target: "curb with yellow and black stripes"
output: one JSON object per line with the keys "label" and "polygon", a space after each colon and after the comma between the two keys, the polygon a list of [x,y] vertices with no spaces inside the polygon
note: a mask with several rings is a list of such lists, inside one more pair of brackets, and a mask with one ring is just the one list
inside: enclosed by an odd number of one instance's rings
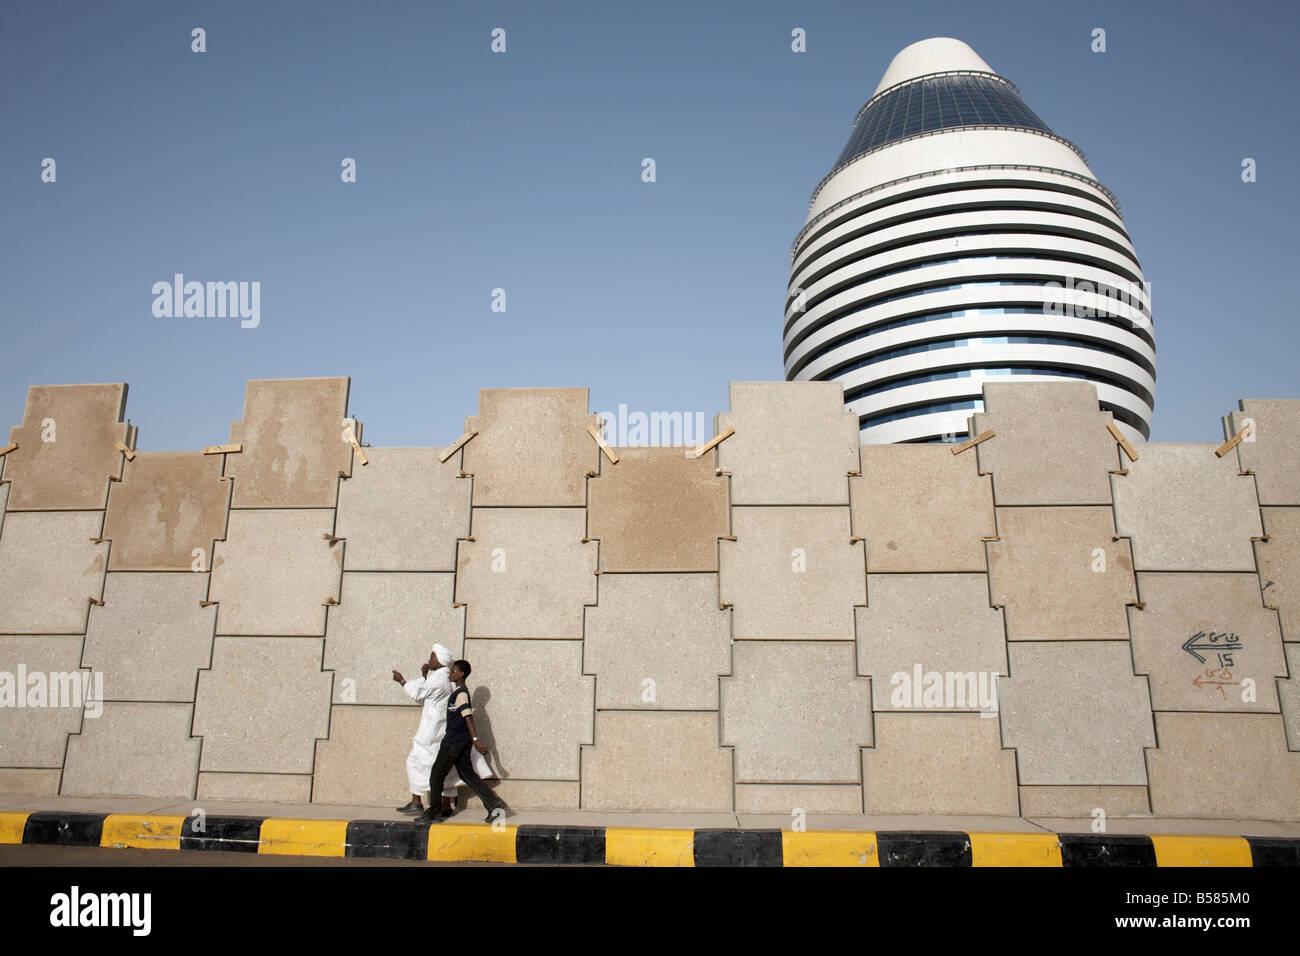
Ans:
{"label": "curb with yellow and black stripes", "polygon": [[347,858],[383,858],[414,861],[722,867],[836,866],[927,867],[1255,867],[1300,866],[1300,839],[1250,836],[1122,835],[1031,832],[903,831],[788,831],[773,829],[675,829],[431,823],[419,821],[331,820],[268,817],[0,811],[0,844],[228,851],[265,854]]}

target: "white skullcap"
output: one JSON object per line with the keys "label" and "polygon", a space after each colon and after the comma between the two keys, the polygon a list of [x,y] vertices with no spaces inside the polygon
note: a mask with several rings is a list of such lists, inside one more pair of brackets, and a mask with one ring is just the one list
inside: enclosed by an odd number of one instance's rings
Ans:
{"label": "white skullcap", "polygon": [[445,667],[449,667],[454,660],[454,655],[448,648],[440,644],[435,644],[432,648],[433,653],[437,656],[440,664]]}

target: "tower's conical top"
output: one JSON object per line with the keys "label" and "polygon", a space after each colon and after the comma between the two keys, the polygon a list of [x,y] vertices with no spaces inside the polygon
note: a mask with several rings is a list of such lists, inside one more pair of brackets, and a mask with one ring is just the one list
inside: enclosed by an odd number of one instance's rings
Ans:
{"label": "tower's conical top", "polygon": [[922,40],[907,46],[894,57],[873,95],[904,81],[929,74],[950,71],[968,71],[994,73],[991,67],[966,43],[952,38],[941,37]]}

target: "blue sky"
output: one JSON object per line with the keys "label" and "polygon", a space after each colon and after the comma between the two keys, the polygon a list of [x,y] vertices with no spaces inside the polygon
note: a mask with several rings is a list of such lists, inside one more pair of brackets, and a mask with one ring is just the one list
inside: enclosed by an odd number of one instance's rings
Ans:
{"label": "blue sky", "polygon": [[[180,449],[225,442],[249,378],[351,375],[352,408],[373,445],[445,445],[458,436],[482,386],[590,386],[592,410],[724,411],[729,381],[782,379],[780,332],[790,244],[806,217],[808,196],[842,149],[854,116],[899,48],[930,35],[957,36],[1018,85],[1037,114],[1086,152],[1096,175],[1118,195],[1153,294],[1159,368],[1153,441],[1214,441],[1238,398],[1298,398],[1296,306],[1284,290],[1298,263],[1297,3],[561,3],[5,2],[0,18],[0,431],[20,421],[28,384],[126,381],[142,450]],[[261,282],[261,321],[154,317],[152,285],[180,273],[193,280]],[[342,158],[356,158],[357,183],[340,182]],[[1241,182],[1242,157],[1257,160],[1258,182]],[[793,28],[807,30],[807,53],[790,52]],[[1093,28],[1107,30],[1107,53],[1090,52]],[[493,28],[506,29],[507,53],[490,52]],[[207,53],[191,52],[192,28],[206,29]],[[57,160],[57,183],[41,182],[43,158]],[[656,159],[657,182],[641,182],[642,158]],[[506,312],[490,310],[494,288],[506,289]]]}

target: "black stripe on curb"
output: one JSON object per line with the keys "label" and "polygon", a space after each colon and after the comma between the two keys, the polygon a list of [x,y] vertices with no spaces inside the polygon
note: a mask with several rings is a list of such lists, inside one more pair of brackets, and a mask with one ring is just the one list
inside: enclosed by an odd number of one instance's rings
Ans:
{"label": "black stripe on curb", "polygon": [[606,863],[605,828],[565,827],[534,825],[520,825],[516,831],[516,863],[569,864],[602,864]]}
{"label": "black stripe on curb", "polygon": [[186,818],[181,827],[180,850],[202,850],[254,853],[259,852],[261,827],[264,817],[252,817],[204,815],[201,819],[193,815]]}
{"label": "black stripe on curb", "polygon": [[1252,863],[1253,867],[1300,867],[1300,840],[1283,838],[1245,837],[1251,849]]}
{"label": "black stripe on curb", "polygon": [[347,823],[345,857],[350,858],[380,858],[423,861],[428,859],[428,835],[430,823],[419,821],[387,821],[358,820]]}
{"label": "black stripe on curb", "polygon": [[1157,861],[1153,844],[1149,836],[1139,835],[1082,834],[1058,834],[1061,849],[1062,867],[1157,867]]}
{"label": "black stripe on curb", "polygon": [[880,867],[969,867],[973,866],[971,843],[967,833],[947,831],[886,831],[877,833],[878,857]]}
{"label": "black stripe on curb", "polygon": [[783,867],[783,840],[781,830],[695,829],[693,841],[694,866],[699,867]]}
{"label": "black stripe on curb", "polygon": [[68,813],[56,811],[33,812],[28,816],[24,827],[23,844],[41,844],[71,846],[100,846],[103,823],[108,813]]}

